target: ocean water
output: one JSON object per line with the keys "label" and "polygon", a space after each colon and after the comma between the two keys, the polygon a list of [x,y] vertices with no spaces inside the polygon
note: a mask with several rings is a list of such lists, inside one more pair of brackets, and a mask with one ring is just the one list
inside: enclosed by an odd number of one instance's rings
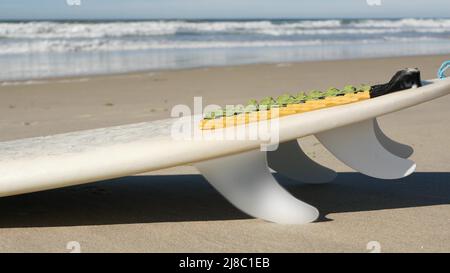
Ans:
{"label": "ocean water", "polygon": [[392,56],[428,54],[450,54],[450,19],[408,19],[376,20],[254,20],[222,21],[218,20],[184,21],[171,20],[167,21],[75,22],[0,22],[0,81],[67,76],[116,73],[133,71],[167,69],[258,63],[268,63]]}

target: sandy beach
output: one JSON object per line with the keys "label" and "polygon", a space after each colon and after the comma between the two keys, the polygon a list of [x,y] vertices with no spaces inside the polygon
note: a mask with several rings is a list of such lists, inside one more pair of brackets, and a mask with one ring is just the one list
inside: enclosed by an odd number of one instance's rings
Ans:
{"label": "sandy beach", "polygon": [[[279,177],[281,183],[297,197],[317,207],[322,214],[318,222],[301,226],[273,224],[246,216],[224,200],[191,165],[90,184],[0,199],[0,252],[68,252],[67,243],[71,241],[80,242],[81,252],[369,252],[368,243],[374,241],[379,243],[382,252],[450,252],[450,155],[448,148],[450,129],[450,95],[443,98],[379,118],[380,123],[385,132],[394,139],[414,147],[415,151],[411,159],[417,162],[417,172],[406,179],[395,181],[376,180],[354,172],[333,157],[312,136],[304,139],[304,148],[313,159],[340,172],[335,182],[325,185],[306,185]],[[442,62],[449,59],[448,55],[425,56],[291,63],[263,64],[165,71],[152,71],[114,75],[11,82],[0,82],[0,141],[45,135],[154,120],[169,117],[172,107],[178,104],[193,105],[193,96],[202,96],[204,104],[244,104],[248,99],[313,89],[325,89],[331,86],[340,87],[349,84],[372,84],[386,82],[397,70],[407,67],[419,67],[424,79],[435,78],[437,70]]]}

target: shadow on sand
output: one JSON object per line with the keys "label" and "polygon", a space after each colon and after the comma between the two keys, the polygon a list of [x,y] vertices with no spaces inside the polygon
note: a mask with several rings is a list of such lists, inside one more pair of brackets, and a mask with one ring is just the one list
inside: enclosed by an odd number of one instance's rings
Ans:
{"label": "shadow on sand", "polygon": [[[167,176],[133,176],[90,184],[17,196],[0,198],[0,228],[25,227],[47,227],[162,222],[250,219],[231,205],[220,195],[199,175],[169,175]],[[296,197],[317,207],[321,213],[321,221],[327,221],[326,214],[333,213],[363,211],[414,207],[450,204],[450,173],[416,173],[405,179],[392,181],[373,179],[357,173],[341,173],[333,183],[324,185],[313,185],[301,184],[278,176],[277,179]]]}

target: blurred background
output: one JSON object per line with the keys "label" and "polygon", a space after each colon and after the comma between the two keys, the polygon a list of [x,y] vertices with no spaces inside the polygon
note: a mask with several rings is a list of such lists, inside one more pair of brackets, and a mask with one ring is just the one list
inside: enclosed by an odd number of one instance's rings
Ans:
{"label": "blurred background", "polygon": [[109,0],[1,0],[0,5],[0,81],[83,75],[118,73],[133,71],[169,69],[259,63],[268,63],[413,55],[440,54],[450,53],[450,19],[445,18],[450,8],[450,2],[441,0],[422,1],[394,0],[299,1],[239,0],[133,0],[129,1]]}

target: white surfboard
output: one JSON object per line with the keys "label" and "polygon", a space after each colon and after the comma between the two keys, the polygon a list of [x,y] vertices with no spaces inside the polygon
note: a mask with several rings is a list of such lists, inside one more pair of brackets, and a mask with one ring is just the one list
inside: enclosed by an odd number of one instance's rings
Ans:
{"label": "white surfboard", "polygon": [[[415,163],[406,158],[413,152],[410,147],[391,140],[382,132],[376,121],[377,117],[441,97],[450,93],[450,79],[425,81],[423,87],[402,91],[355,103],[282,117],[278,121],[279,150],[265,152],[260,150],[260,146],[268,141],[248,137],[245,124],[230,128],[202,131],[197,127],[192,127],[195,134],[201,134],[203,139],[179,139],[173,137],[173,128],[182,125],[189,126],[188,120],[177,118],[106,128],[4,142],[0,142],[0,196],[8,196],[86,183],[130,175],[187,164],[194,164],[210,183],[234,205],[249,215],[278,223],[308,223],[318,218],[318,211],[313,207],[295,198],[277,183],[268,166],[283,175],[308,183],[327,183],[337,175],[334,171],[318,164],[306,156],[297,143],[298,138],[314,134],[323,145],[339,159],[350,167],[369,176],[386,179],[395,179],[407,176],[415,170]],[[245,135],[243,140],[220,140],[217,136],[240,131]]]}

